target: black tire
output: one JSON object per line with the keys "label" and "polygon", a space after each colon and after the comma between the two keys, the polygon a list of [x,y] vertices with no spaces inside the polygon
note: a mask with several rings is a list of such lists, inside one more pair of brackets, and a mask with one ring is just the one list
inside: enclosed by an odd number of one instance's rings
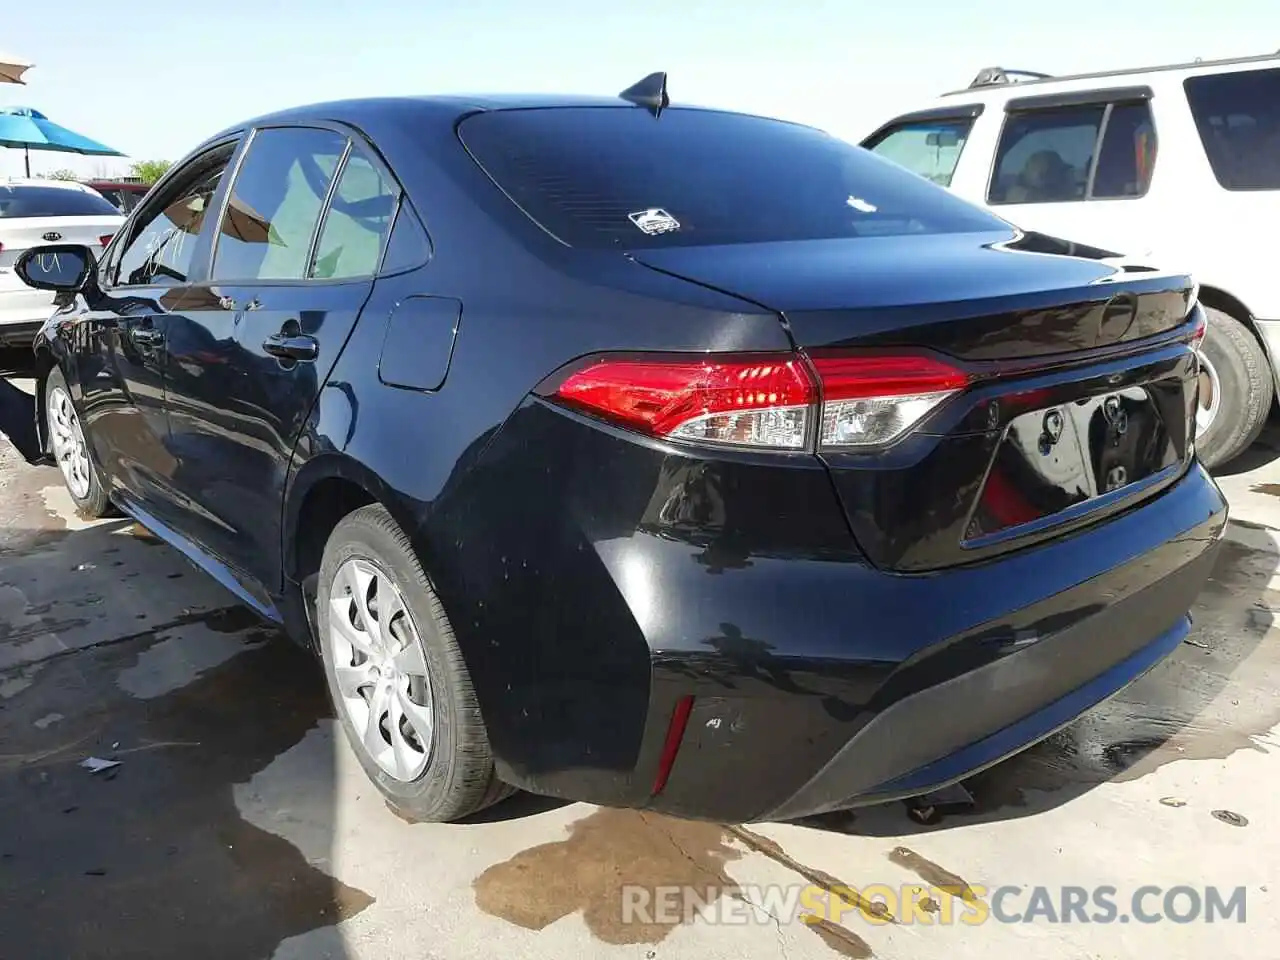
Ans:
{"label": "black tire", "polygon": [[[316,618],[320,651],[335,713],[362,767],[396,813],[411,822],[450,822],[466,817],[509,796],[514,790],[497,778],[487,734],[468,672],[445,611],[403,531],[380,504],[372,504],[354,511],[338,523],[326,543],[317,585]],[[333,640],[330,631],[332,587],[342,565],[351,558],[370,561],[393,580],[420,637],[430,685],[434,729],[425,768],[415,780],[399,780],[384,771],[366,749],[343,704],[335,672]]]}
{"label": "black tire", "polygon": [[1245,325],[1230,315],[1211,308],[1205,308],[1208,326],[1201,352],[1216,373],[1220,387],[1220,405],[1216,415],[1206,430],[1197,437],[1197,451],[1202,464],[1211,468],[1224,465],[1250,446],[1264,427],[1271,408],[1274,391],[1273,374],[1261,344]]}
{"label": "black tire", "polygon": [[[114,510],[91,455],[87,456],[88,470],[88,491],[82,495],[77,493],[58,464],[66,488],[75,506],[78,516],[85,520],[96,520],[113,514]],[[53,442],[54,430],[54,407],[53,398],[56,391],[60,391],[68,398],[68,402],[74,407],[66,380],[60,369],[54,366],[45,380],[44,394],[45,426],[50,452],[54,452]],[[77,410],[74,415],[83,436],[84,427]],[[87,436],[85,446],[88,447]]]}

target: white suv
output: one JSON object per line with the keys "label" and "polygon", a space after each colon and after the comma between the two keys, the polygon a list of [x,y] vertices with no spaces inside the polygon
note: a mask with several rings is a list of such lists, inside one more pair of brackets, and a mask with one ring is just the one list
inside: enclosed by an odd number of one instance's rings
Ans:
{"label": "white suv", "polygon": [[943,95],[919,110],[890,120],[862,142],[870,149],[980,204],[1021,228],[1115,252],[1159,266],[1194,272],[1210,322],[1204,343],[1197,445],[1202,460],[1211,467],[1225,463],[1252,443],[1265,423],[1280,376],[1280,272],[1275,264],[1280,216],[1280,55],[1269,56],[1062,77],[994,68],[982,70],[968,88]]}
{"label": "white suv", "polygon": [[54,310],[54,294],[29,288],[12,271],[17,257],[30,248],[56,243],[78,243],[97,249],[104,248],[126,219],[118,209],[91,187],[72,181],[33,179],[0,179],[0,347],[29,347],[35,333]]}

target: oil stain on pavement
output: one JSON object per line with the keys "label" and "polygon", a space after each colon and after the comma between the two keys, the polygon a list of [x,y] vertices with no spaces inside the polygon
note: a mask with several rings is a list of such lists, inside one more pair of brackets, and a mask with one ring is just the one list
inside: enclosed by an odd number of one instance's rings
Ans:
{"label": "oil stain on pavement", "polygon": [[[300,741],[330,711],[314,658],[261,627],[245,630],[244,615],[218,611],[181,627],[53,659],[28,672],[25,686],[0,704],[0,804],[7,827],[0,828],[0,956],[86,960],[268,957],[285,938],[341,922],[369,906],[371,898],[312,867],[294,845],[245,821],[236,808],[232,791]],[[141,681],[136,672],[152,650],[181,640],[183,628],[204,639],[210,630],[237,633],[246,649],[216,661],[198,659],[184,685],[157,683],[154,662]],[[86,756],[120,760],[120,766],[96,774],[78,766]],[[310,782],[297,788],[333,796],[334,783]],[[145,686],[146,699],[126,691]]]}
{"label": "oil stain on pavement", "polygon": [[978,900],[977,895],[969,884],[962,878],[904,846],[898,846],[889,852],[888,859],[893,863],[911,871],[932,888],[971,903]]}
{"label": "oil stain on pavement", "polygon": [[477,905],[483,911],[530,930],[539,930],[572,913],[581,912],[588,928],[597,939],[610,944],[657,943],[671,931],[670,925],[623,920],[624,886],[653,888],[674,885],[731,896],[742,893],[726,871],[726,863],[741,858],[741,851],[730,845],[731,838],[719,824],[678,820],[639,811],[602,809],[570,825],[567,839],[538,845],[486,870],[473,882]]}
{"label": "oil stain on pavement", "polygon": [[[742,858],[745,848],[766,856],[838,896],[849,888],[834,878],[796,863],[771,840],[740,827],[677,819],[650,812],[602,808],[570,825],[568,838],[535,846],[485,870],[473,883],[477,906],[486,913],[529,930],[541,930],[574,913],[581,913],[588,929],[596,939],[612,945],[655,944],[665,939],[679,923],[655,922],[669,918],[657,909],[654,891],[664,887],[688,888],[710,903],[720,897],[747,901],[745,892],[727,873],[727,864]],[[866,959],[874,954],[866,942],[845,927],[811,916],[802,924],[841,956]],[[650,894],[633,916],[624,915],[624,888],[642,888]],[[680,922],[692,922],[696,915],[677,910]],[[869,904],[868,909],[883,911],[883,905]]]}

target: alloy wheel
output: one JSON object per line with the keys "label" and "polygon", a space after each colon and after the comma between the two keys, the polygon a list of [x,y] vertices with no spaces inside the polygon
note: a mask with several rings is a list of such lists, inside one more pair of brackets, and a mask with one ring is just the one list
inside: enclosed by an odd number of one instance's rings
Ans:
{"label": "alloy wheel", "polygon": [[387,775],[401,782],[412,782],[424,772],[431,754],[434,721],[431,686],[419,631],[399,589],[389,574],[370,559],[352,558],[341,564],[330,590],[329,637],[339,703],[358,736],[359,746]]}
{"label": "alloy wheel", "polygon": [[89,495],[91,479],[91,469],[84,434],[77,414],[67,391],[59,385],[49,392],[47,417],[53,453],[69,489],[78,500],[85,500]]}
{"label": "alloy wheel", "polygon": [[1195,418],[1197,438],[1203,436],[1217,417],[1221,406],[1221,383],[1212,362],[1202,350],[1198,355],[1199,365],[1198,391]]}

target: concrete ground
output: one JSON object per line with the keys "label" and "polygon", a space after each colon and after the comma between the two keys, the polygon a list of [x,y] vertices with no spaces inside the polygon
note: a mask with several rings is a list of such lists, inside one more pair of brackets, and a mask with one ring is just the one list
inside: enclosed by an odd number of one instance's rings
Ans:
{"label": "concrete ground", "polygon": [[[801,825],[723,826],[516,797],[468,825],[408,825],[389,813],[337,736],[317,668],[173,552],[128,522],[77,523],[57,473],[0,453],[0,959],[185,958],[361,959],[609,956],[663,960],[760,957],[1009,958],[1254,957],[1280,933],[1271,883],[1280,857],[1280,819],[1270,820],[1280,773],[1271,756],[1280,715],[1280,648],[1272,617],[1280,602],[1280,429],[1273,428],[1232,475],[1221,477],[1236,518],[1214,577],[1195,606],[1195,636],[1151,674],[1059,735],[968,782],[975,804],[921,825],[899,803]],[[661,898],[664,888],[689,888],[711,904],[702,914]],[[1237,912],[1212,924],[1193,908],[1216,894]],[[800,922],[800,911],[842,906],[838,922]],[[80,765],[90,756],[120,763],[96,774]],[[1078,894],[1090,909],[1067,913],[1062,898]],[[854,909],[861,895],[886,905]]]}

